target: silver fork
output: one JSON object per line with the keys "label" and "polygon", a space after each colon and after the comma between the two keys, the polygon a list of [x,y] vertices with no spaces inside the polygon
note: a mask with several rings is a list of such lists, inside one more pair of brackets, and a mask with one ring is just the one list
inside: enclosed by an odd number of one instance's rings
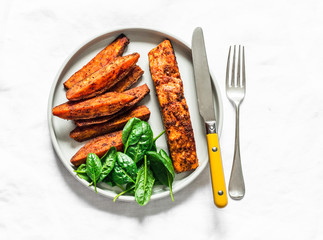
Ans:
{"label": "silver fork", "polygon": [[[231,81],[229,76],[230,74],[230,63],[231,47],[230,45],[227,64],[226,75],[226,94],[228,98],[234,107],[236,112],[236,118],[235,141],[235,148],[234,153],[233,162],[229,184],[229,194],[231,198],[235,200],[239,200],[243,198],[245,194],[245,187],[242,170],[240,154],[239,126],[239,109],[242,102],[245,96],[246,88],[245,65],[245,60],[244,47],[242,47],[242,67],[240,63],[241,55],[240,57],[241,49],[240,44],[239,47],[237,67],[235,65],[236,59],[236,46],[234,46],[234,50],[232,64],[231,77]],[[235,74],[236,69],[238,74]],[[242,80],[241,77],[241,70],[242,72]]]}

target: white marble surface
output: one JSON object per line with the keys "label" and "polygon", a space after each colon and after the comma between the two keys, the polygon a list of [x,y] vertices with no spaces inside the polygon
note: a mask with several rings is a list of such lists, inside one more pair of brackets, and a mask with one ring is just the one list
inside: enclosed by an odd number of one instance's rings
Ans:
{"label": "white marble surface", "polygon": [[[282,0],[260,1],[253,0],[239,1],[170,1],[80,1],[0,0],[0,94],[1,118],[0,148],[1,152],[0,183],[0,239],[193,239],[323,239],[323,165],[322,161],[323,123],[322,65],[323,53],[322,43],[323,1],[292,1]],[[230,200],[226,208],[218,209],[213,206],[208,168],[188,187],[176,194],[174,204],[168,198],[150,202],[145,208],[133,203],[113,202],[86,189],[69,174],[56,156],[51,145],[47,124],[47,100],[54,76],[65,59],[76,47],[90,38],[113,29],[128,27],[146,27],[168,32],[190,42],[193,29],[198,26],[203,27],[208,51],[210,67],[216,76],[222,92],[224,107],[224,122],[221,142],[226,180],[228,182],[232,163],[234,132],[234,111],[225,96],[224,87],[226,61],[229,44],[240,44],[246,45],[247,95],[241,110],[241,152],[246,185],[246,197],[241,201]]]}

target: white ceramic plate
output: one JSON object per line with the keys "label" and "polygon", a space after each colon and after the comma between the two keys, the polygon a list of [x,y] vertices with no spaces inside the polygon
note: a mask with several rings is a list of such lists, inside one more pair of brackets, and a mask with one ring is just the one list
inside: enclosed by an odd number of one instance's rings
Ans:
{"label": "white ceramic plate", "polygon": [[[85,143],[78,143],[69,137],[69,133],[75,127],[72,121],[68,121],[52,116],[52,108],[67,101],[63,84],[72,74],[78,70],[97,54],[101,50],[116,38],[119,34],[123,33],[130,39],[130,43],[123,54],[126,55],[135,52],[140,53],[140,58],[138,64],[145,72],[142,78],[136,85],[137,86],[147,83],[151,91],[149,95],[140,104],[145,105],[150,109],[151,113],[149,121],[155,136],[163,130],[162,118],[153,82],[150,75],[148,57],[148,52],[155,47],[161,42],[167,38],[172,42],[178,64],[184,87],[184,94],[189,108],[195,139],[199,163],[199,167],[194,171],[177,174],[173,186],[173,192],[174,194],[189,184],[201,173],[208,163],[208,157],[204,123],[199,113],[198,109],[190,47],[178,38],[168,34],[154,30],[137,28],[117,30],[101,35],[92,39],[80,47],[64,62],[55,79],[50,93],[48,107],[48,118],[50,134],[54,148],[63,164],[72,175],[77,179],[86,187],[94,191],[94,187],[89,187],[87,182],[79,178],[73,171],[74,169],[70,162],[71,158]],[[222,102],[218,85],[214,80],[214,104],[216,111],[216,116],[218,127],[218,134],[221,135],[223,114],[222,107]],[[98,189],[98,193],[109,198],[114,198],[121,189],[102,183]],[[169,196],[169,192],[166,187],[158,186],[154,188],[151,200]],[[167,150],[166,138],[164,136],[158,139],[157,144],[158,149],[162,148]],[[129,201],[134,201],[134,196],[121,196],[118,200]],[[213,80],[216,79],[211,74]]]}

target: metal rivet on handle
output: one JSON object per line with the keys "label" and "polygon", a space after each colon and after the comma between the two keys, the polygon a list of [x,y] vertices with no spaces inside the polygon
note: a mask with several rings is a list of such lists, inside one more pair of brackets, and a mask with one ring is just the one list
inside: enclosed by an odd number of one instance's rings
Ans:
{"label": "metal rivet on handle", "polygon": [[218,195],[222,196],[223,195],[223,191],[221,189],[219,192],[218,190]]}
{"label": "metal rivet on handle", "polygon": [[214,152],[218,151],[217,150],[217,147],[213,147],[212,150]]}

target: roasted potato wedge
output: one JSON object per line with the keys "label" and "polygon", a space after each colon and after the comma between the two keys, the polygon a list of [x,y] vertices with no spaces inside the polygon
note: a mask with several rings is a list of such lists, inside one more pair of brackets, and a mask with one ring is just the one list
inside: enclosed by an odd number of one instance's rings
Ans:
{"label": "roasted potato wedge", "polygon": [[140,79],[144,72],[140,67],[136,65],[125,78],[120,81],[115,85],[111,88],[110,87],[109,91],[114,92],[123,92],[127,90]]}
{"label": "roasted potato wedge", "polygon": [[99,117],[112,115],[119,111],[130,102],[136,98],[132,95],[127,94],[123,93],[109,92],[94,98],[82,101],[77,102],[73,102],[69,101],[58,106],[54,107],[52,111],[55,116],[65,119],[73,120],[78,119],[86,119]]}
{"label": "roasted potato wedge", "polygon": [[121,34],[111,43],[101,51],[89,62],[78,71],[71,76],[64,84],[65,88],[67,89],[71,88],[74,84],[82,80],[106,65],[113,60],[113,59],[122,55],[126,47],[129,43],[129,39],[123,34]]}
{"label": "roasted potato wedge", "polygon": [[138,53],[134,53],[123,57],[118,57],[108,64],[84,79],[76,83],[66,92],[66,96],[68,100],[73,101],[81,100],[91,98],[95,96],[99,95],[106,91],[113,86],[122,79],[130,72],[137,62],[140,56]]}
{"label": "roasted potato wedge", "polygon": [[131,109],[148,94],[149,94],[150,91],[147,85],[148,84],[144,84],[135,88],[133,88],[127,91],[123,92],[125,94],[131,95],[135,97],[131,102],[127,103],[127,105],[122,109],[120,111],[113,115],[95,118],[93,119],[84,119],[76,120],[75,123],[78,127],[86,126],[103,123],[109,121],[114,118],[130,110]]}
{"label": "roasted potato wedge", "polygon": [[77,127],[70,133],[70,137],[77,141],[81,142],[87,140],[91,139],[95,137],[99,136],[122,129],[129,120],[134,117],[138,118],[144,121],[148,120],[150,116],[150,112],[148,108],[145,106],[138,106],[127,112],[105,123],[93,125],[82,127]]}
{"label": "roasted potato wedge", "polygon": [[94,153],[101,157],[112,147],[114,146],[119,151],[121,151],[123,147],[122,138],[122,131],[118,131],[116,132],[110,133],[93,139],[88,142],[72,157],[70,161],[74,166],[78,166],[86,162],[87,156],[90,153]]}

